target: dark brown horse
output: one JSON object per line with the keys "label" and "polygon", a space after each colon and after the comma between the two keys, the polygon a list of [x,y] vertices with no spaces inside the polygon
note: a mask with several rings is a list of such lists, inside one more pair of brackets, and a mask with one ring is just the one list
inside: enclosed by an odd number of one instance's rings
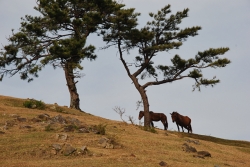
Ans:
{"label": "dark brown horse", "polygon": [[183,127],[187,129],[189,134],[189,130],[192,134],[191,120],[188,116],[184,116],[180,114],[177,112],[172,112],[174,113],[170,113],[172,118],[172,120],[174,123],[175,121],[178,129],[178,131],[180,131],[179,128],[179,126],[181,126],[184,133]]}
{"label": "dark brown horse", "polygon": [[[167,117],[165,114],[161,113],[155,113],[151,111],[149,113],[151,126],[154,127],[153,121],[161,121],[164,126],[164,130],[167,130],[168,126]],[[138,119],[141,120],[141,119],[144,115],[144,111],[140,111],[139,114],[139,115]]]}

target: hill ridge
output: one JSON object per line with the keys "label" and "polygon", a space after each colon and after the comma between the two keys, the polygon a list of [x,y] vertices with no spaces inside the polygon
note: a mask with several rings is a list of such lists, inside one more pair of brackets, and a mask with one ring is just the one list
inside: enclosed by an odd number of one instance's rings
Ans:
{"label": "hill ridge", "polygon": [[[24,108],[23,103],[30,99],[24,99],[6,96],[0,96],[0,143],[2,151],[0,154],[0,160],[3,166],[73,166],[77,165],[84,166],[159,166],[216,166],[250,166],[250,142],[244,141],[221,139],[216,137],[194,134],[181,133],[173,131],[166,131],[156,128],[156,133],[146,132],[139,126],[103,118],[87,113],[80,112],[66,107],[55,104],[47,104],[44,110]],[[207,151],[211,156],[198,156],[201,151]],[[187,151],[187,148],[195,148],[198,152]],[[51,121],[51,118],[61,120],[62,122]],[[60,138],[59,135],[66,135],[65,140]],[[73,152],[65,154],[67,148]],[[101,135],[103,129],[105,134]]]}

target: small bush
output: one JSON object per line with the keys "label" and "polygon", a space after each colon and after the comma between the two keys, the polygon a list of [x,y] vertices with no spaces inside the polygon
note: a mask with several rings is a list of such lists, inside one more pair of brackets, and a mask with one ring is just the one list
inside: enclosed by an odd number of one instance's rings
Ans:
{"label": "small bush", "polygon": [[142,130],[147,131],[153,133],[157,133],[157,132],[154,127],[149,126],[151,127],[139,126]]}
{"label": "small bush", "polygon": [[64,131],[68,132],[72,131],[79,130],[79,127],[78,126],[74,124],[69,124],[71,125],[67,125],[64,127]]}
{"label": "small bush", "polygon": [[50,132],[48,131],[53,131],[54,130],[51,126],[50,124],[46,126],[45,127],[45,131]]}
{"label": "small bush", "polygon": [[97,134],[105,135],[106,133],[106,126],[108,125],[99,124],[96,126],[94,126],[94,129],[99,133]]}
{"label": "small bush", "polygon": [[116,135],[108,135],[107,137],[110,141],[111,144],[115,145],[119,145],[118,138],[118,136]]}
{"label": "small bush", "polygon": [[23,104],[24,107],[28,108],[32,108],[32,104],[33,105],[31,101],[25,101]]}
{"label": "small bush", "polygon": [[139,125],[140,129],[150,132],[154,133],[158,133],[157,132],[154,127],[150,126],[151,127],[144,126],[142,122],[139,121]]}
{"label": "small bush", "polygon": [[157,132],[154,127],[153,127],[146,128],[146,131],[148,131],[152,133],[157,133]]}
{"label": "small bush", "polygon": [[32,99],[31,100],[25,101],[23,104],[24,107],[29,108],[34,108],[42,110],[44,110],[46,107],[45,103],[40,100],[40,101]]}
{"label": "small bush", "polygon": [[56,106],[55,111],[56,109],[56,113],[57,112],[63,113],[65,111],[60,107]]}

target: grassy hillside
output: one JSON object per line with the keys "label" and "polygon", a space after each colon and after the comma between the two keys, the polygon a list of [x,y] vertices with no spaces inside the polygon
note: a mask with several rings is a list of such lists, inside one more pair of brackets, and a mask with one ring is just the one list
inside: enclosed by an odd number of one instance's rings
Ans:
{"label": "grassy hillside", "polygon": [[[59,167],[79,166],[84,167],[129,167],[133,166],[150,167],[164,166],[175,167],[212,167],[216,166],[225,167],[250,167],[250,142],[220,139],[213,137],[194,134],[180,133],[173,131],[166,131],[159,129],[155,129],[156,133],[144,131],[142,127],[129,124],[122,122],[110,120],[84,113],[54,104],[46,104],[44,109],[38,109],[38,104],[32,104],[30,109],[25,107],[31,101],[27,99],[21,99],[4,96],[0,96],[0,166],[9,167],[19,166],[32,167]],[[194,148],[198,151],[205,151],[211,154],[211,157],[205,157],[201,156],[196,152],[186,152],[193,151],[186,148]]]}

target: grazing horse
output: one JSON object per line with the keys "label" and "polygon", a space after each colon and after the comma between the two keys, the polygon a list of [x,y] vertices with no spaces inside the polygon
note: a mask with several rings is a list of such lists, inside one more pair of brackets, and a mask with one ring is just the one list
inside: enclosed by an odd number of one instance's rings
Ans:
{"label": "grazing horse", "polygon": [[172,112],[174,113],[170,113],[172,118],[172,120],[174,123],[175,121],[178,129],[178,131],[180,131],[179,128],[179,126],[181,126],[184,133],[183,127],[187,129],[188,130],[188,134],[190,130],[192,134],[191,120],[188,116],[184,116],[180,114],[177,112]]}
{"label": "grazing horse", "polygon": [[[150,122],[153,128],[154,126],[153,121],[161,121],[164,126],[164,130],[167,130],[168,126],[167,117],[165,114],[161,113],[155,113],[151,111],[149,113],[150,118]],[[144,111],[140,111],[139,114],[139,115],[138,119],[141,120],[141,119],[144,115]]]}

